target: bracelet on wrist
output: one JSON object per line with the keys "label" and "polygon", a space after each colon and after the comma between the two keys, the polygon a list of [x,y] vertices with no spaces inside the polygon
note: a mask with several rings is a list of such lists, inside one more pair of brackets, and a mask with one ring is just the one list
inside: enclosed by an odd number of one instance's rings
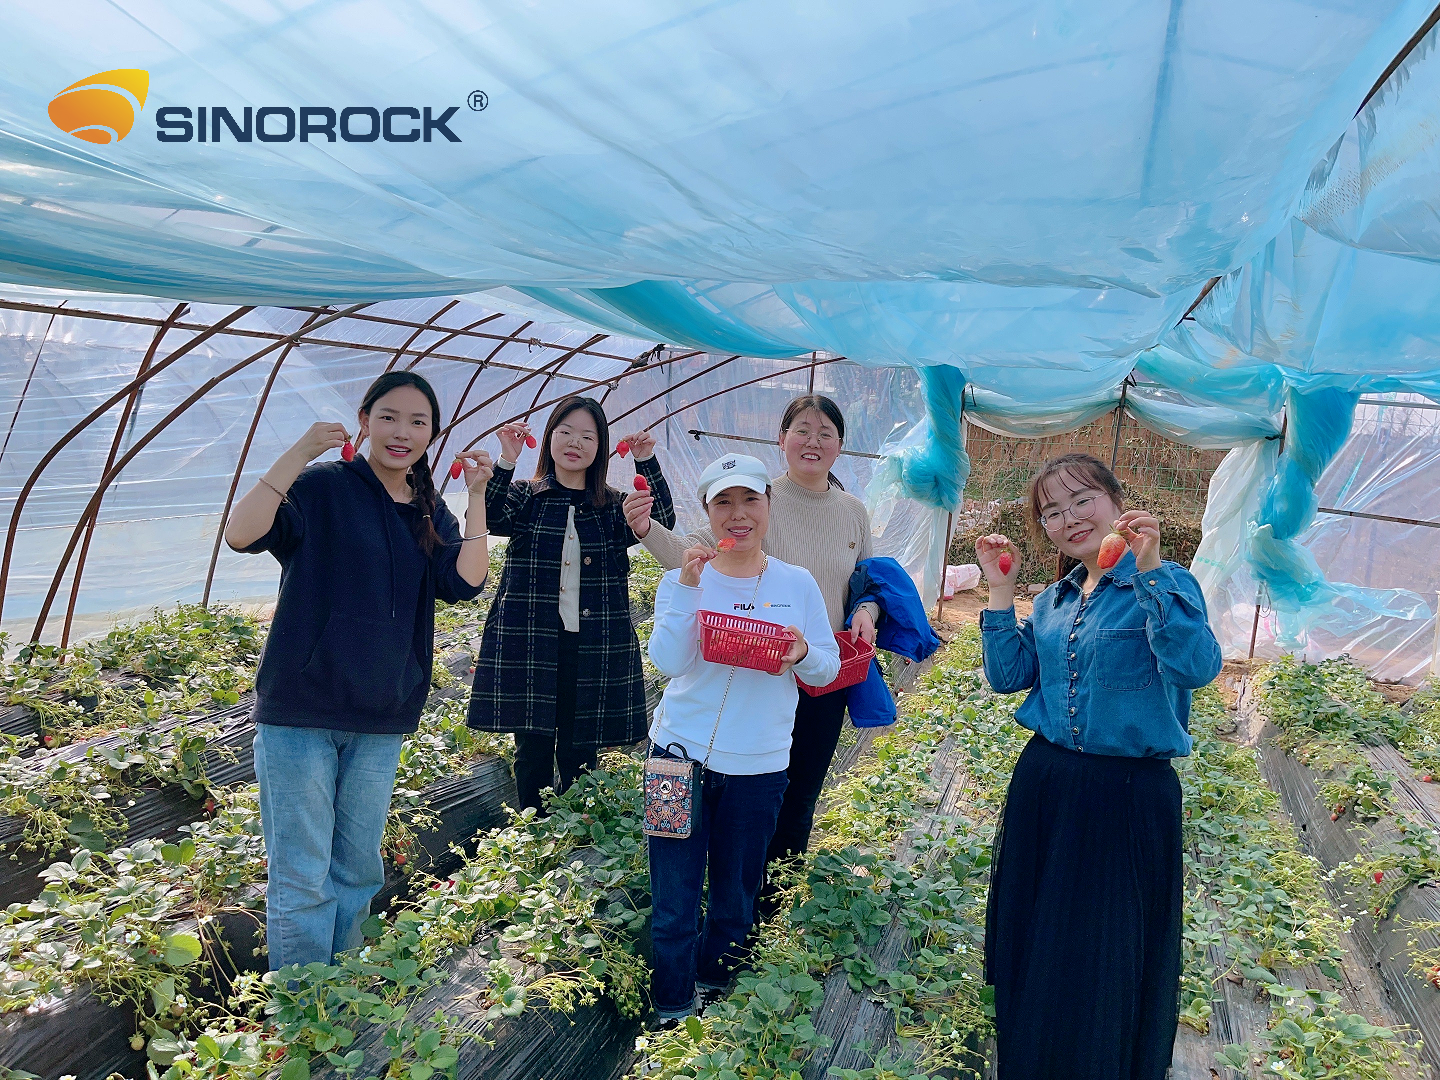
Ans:
{"label": "bracelet on wrist", "polygon": [[484,538],[489,536],[491,533],[487,530],[476,534],[468,536],[462,536],[462,542]]}
{"label": "bracelet on wrist", "polygon": [[258,481],[267,487],[279,496],[282,501],[287,501],[287,493],[278,488],[262,476]]}

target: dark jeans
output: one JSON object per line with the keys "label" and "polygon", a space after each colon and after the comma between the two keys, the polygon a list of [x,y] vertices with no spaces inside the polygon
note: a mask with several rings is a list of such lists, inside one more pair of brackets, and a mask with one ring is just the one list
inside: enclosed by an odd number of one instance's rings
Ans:
{"label": "dark jeans", "polygon": [[542,811],[540,790],[553,786],[557,795],[563,793],[583,771],[596,766],[598,748],[593,746],[574,746],[573,741],[578,673],[578,645],[580,634],[560,631],[557,655],[555,730],[547,732],[519,732],[515,734],[516,751],[514,769],[520,809],[532,807]]}
{"label": "dark jeans", "polygon": [[[684,1016],[694,1011],[696,983],[716,987],[727,984],[735,968],[744,963],[756,895],[764,867],[766,846],[773,830],[787,781],[784,771],[753,775],[728,775],[705,770],[702,791],[703,806],[698,825],[687,840],[649,837],[649,858],[652,898],[652,999],[660,1017]],[[702,892],[708,863],[709,889],[703,929],[699,929]]]}
{"label": "dark jeans", "polygon": [[788,783],[775,829],[767,854],[767,862],[787,855],[806,852],[814,821],[815,809],[834,754],[845,716],[847,691],[843,689],[816,697],[800,692],[796,712],[789,766],[787,770]]}

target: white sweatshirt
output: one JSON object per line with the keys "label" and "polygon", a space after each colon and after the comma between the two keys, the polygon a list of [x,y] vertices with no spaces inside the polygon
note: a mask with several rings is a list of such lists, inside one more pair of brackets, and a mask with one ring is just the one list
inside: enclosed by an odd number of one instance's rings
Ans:
{"label": "white sweatshirt", "polygon": [[[709,565],[704,567],[699,588],[680,584],[678,568],[665,574],[657,590],[655,624],[648,644],[649,656],[659,671],[670,678],[650,733],[657,744],[679,743],[692,758],[703,761],[713,731],[716,739],[709,763],[711,771],[735,775],[753,775],[781,771],[788,767],[797,699],[796,676],[812,686],[825,686],[839,673],[840,655],[820,589],[808,570],[770,557],[757,595],[755,578],[730,578]],[[809,647],[805,658],[785,675],[776,676],[754,669],[737,667],[730,682],[731,666],[704,661],[697,613],[702,610],[739,615],[801,629]],[[724,698],[724,711],[716,732],[716,719]]]}

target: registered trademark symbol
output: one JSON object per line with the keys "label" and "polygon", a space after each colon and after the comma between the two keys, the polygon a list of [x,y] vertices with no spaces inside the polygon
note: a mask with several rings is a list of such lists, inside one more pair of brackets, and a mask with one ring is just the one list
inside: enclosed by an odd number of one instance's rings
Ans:
{"label": "registered trademark symbol", "polygon": [[477,111],[484,110],[488,105],[488,95],[482,91],[477,90],[471,92],[467,99],[467,103],[470,109]]}

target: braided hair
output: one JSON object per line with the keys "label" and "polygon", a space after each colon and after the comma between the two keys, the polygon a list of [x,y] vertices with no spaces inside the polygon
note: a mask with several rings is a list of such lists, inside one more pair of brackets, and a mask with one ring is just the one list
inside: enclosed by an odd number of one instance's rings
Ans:
{"label": "braided hair", "polygon": [[[423,516],[413,530],[414,537],[428,558],[442,543],[433,521],[437,503],[437,495],[427,449],[420,459],[408,470],[407,477],[413,492],[412,503],[420,509]],[[412,387],[424,394],[430,406],[432,419],[431,441],[438,435],[441,424],[441,412],[435,391],[427,380],[411,370],[387,372],[375,380],[367,390],[359,410],[368,416],[377,400],[399,387]]]}

